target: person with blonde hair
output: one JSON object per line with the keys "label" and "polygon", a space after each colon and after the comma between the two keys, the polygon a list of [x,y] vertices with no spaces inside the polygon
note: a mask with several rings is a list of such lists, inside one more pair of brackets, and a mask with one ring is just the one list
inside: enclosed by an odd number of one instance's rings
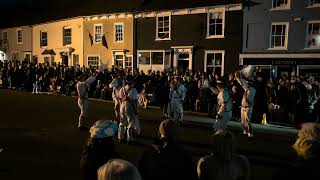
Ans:
{"label": "person with blonde hair", "polygon": [[112,159],[98,169],[98,180],[142,180],[142,179],[139,172],[135,166],[131,163],[127,161],[120,159]]}
{"label": "person with blonde hair", "polygon": [[277,180],[284,179],[296,180],[307,179],[320,179],[320,174],[318,170],[320,159],[320,124],[312,123],[303,123],[301,129],[298,134],[298,136],[293,146],[293,148],[297,155],[297,160],[293,163],[291,163],[287,168],[281,169],[274,175],[273,179]]}

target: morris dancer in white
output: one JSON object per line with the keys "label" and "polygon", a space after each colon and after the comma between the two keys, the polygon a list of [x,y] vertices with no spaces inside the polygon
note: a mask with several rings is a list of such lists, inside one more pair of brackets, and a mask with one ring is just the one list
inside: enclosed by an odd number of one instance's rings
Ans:
{"label": "morris dancer in white", "polygon": [[132,87],[133,81],[131,80],[126,80],[126,85],[120,89],[119,95],[120,101],[121,99],[120,110],[120,121],[119,125],[118,138],[119,142],[123,141],[125,137],[126,132],[127,134],[127,142],[131,142],[135,140],[135,135],[140,134],[141,129],[138,117],[139,110],[138,109],[138,93],[136,89]]}
{"label": "morris dancer in white", "polygon": [[217,89],[218,93],[217,98],[217,115],[215,121],[214,119],[214,123],[213,127],[215,131],[216,132],[220,130],[226,130],[229,120],[231,120],[232,116],[232,98],[230,95],[230,94],[225,86],[224,82],[223,82],[220,80],[218,80],[217,83]]}
{"label": "morris dancer in white", "polygon": [[90,124],[87,119],[88,117],[88,92],[91,84],[95,81],[98,74],[98,73],[103,71],[105,67],[104,65],[101,65],[99,71],[94,73],[92,76],[87,79],[86,78],[84,75],[81,76],[79,81],[76,85],[76,87],[78,95],[78,105],[81,111],[81,113],[79,117],[79,122],[78,127],[81,128],[89,129],[91,125]]}
{"label": "morris dancer in white", "polygon": [[169,116],[171,120],[178,123],[182,123],[183,119],[183,104],[185,97],[185,88],[183,84],[182,85],[181,80],[179,76],[175,76],[175,78],[173,82],[171,83],[170,88],[169,99],[170,97],[169,108]]}
{"label": "morris dancer in white", "polygon": [[250,65],[245,68],[241,70],[242,71],[236,73],[236,78],[237,80],[244,90],[244,92],[241,105],[241,120],[243,127],[243,133],[248,135],[248,137],[253,137],[253,133],[251,124],[251,120],[253,107],[254,99],[256,91],[255,89],[250,82],[244,79],[243,77],[248,78],[253,73],[254,67],[255,66]]}
{"label": "morris dancer in white", "polygon": [[111,83],[109,84],[109,88],[112,88],[113,92],[112,90],[112,96],[114,104],[114,109],[116,117],[118,120],[120,117],[120,105],[119,92],[122,87],[124,87],[125,83],[123,79],[122,80],[121,76],[120,74],[117,78],[113,79]]}

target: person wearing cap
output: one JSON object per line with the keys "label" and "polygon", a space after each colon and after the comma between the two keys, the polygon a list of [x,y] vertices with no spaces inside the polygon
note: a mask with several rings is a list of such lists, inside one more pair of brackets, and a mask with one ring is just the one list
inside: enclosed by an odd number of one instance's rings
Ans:
{"label": "person wearing cap", "polygon": [[97,171],[99,167],[113,158],[117,158],[121,157],[115,152],[115,147],[114,143],[113,138],[117,133],[118,129],[118,125],[117,122],[109,120],[100,120],[96,122],[90,129],[90,137],[86,145],[83,150],[82,155],[80,162],[81,175],[81,179],[86,180],[97,180]]}
{"label": "person wearing cap", "polygon": [[170,89],[169,98],[170,100],[168,108],[169,108],[169,115],[170,119],[176,122],[182,123],[183,119],[183,104],[185,97],[185,87],[182,83],[180,78],[181,77],[176,75],[174,78],[174,79],[170,85]]}
{"label": "person wearing cap", "polygon": [[138,94],[137,90],[133,87],[133,81],[131,78],[127,78],[126,83],[126,85],[120,89],[119,96],[121,102],[120,107],[120,119],[118,137],[119,142],[123,141],[125,137],[125,134],[127,134],[126,138],[127,142],[131,142],[135,140],[135,136],[136,134],[140,134],[141,129],[140,128],[140,124],[138,118],[139,111],[138,106]]}
{"label": "person wearing cap", "polygon": [[125,82],[122,78],[121,74],[119,74],[116,78],[115,77],[109,85],[109,89],[110,87],[112,90],[112,97],[114,104],[114,109],[116,117],[117,118],[121,117],[120,116],[120,105],[119,92],[121,88],[125,86]]}
{"label": "person wearing cap", "polygon": [[241,120],[243,128],[243,134],[245,134],[249,137],[253,137],[253,133],[251,124],[251,120],[253,107],[254,99],[256,91],[252,84],[252,83],[245,79],[243,78],[249,78],[249,77],[252,73],[254,69],[254,66],[249,66],[238,72],[235,74],[238,82],[242,87],[244,91],[241,104]]}
{"label": "person wearing cap", "polygon": [[213,127],[215,131],[221,130],[225,130],[227,127],[228,121],[231,120],[232,116],[232,98],[228,91],[228,90],[225,86],[224,82],[222,80],[218,80],[216,81],[217,85],[217,89],[218,93],[217,98],[217,113],[215,121],[214,119],[214,123]]}
{"label": "person wearing cap", "polygon": [[195,166],[190,155],[177,140],[177,124],[170,119],[166,119],[161,122],[159,126],[159,132],[160,142],[151,146],[150,149],[145,151],[139,163],[139,170],[143,179],[161,180],[170,179],[197,180],[197,179]]}
{"label": "person wearing cap", "polygon": [[251,172],[250,171],[250,165],[248,160],[245,156],[235,153],[235,142],[234,137],[232,133],[226,130],[219,130],[213,135],[212,140],[212,150],[211,154],[203,157],[198,161],[197,169],[198,179],[201,180],[240,180],[238,179],[245,180],[249,180]]}

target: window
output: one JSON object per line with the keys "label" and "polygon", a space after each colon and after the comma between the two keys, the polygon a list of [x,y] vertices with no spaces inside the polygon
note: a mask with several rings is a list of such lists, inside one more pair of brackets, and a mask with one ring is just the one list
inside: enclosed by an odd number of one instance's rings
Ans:
{"label": "window", "polygon": [[40,47],[47,47],[48,44],[47,39],[48,41],[48,36],[46,31],[41,31],[40,34]]}
{"label": "window", "polygon": [[79,55],[77,54],[73,54],[73,66],[76,67],[79,63]]}
{"label": "window", "polygon": [[18,60],[18,52],[12,52],[11,55],[11,60],[14,61]]}
{"label": "window", "polygon": [[225,18],[224,20],[225,12],[223,11],[219,12],[216,12],[208,13],[208,17],[207,32],[207,38],[219,38],[224,37],[224,24]]}
{"label": "window", "polygon": [[123,67],[124,63],[123,65],[124,61],[124,55],[122,54],[117,54],[119,55],[114,55],[115,65],[118,67]]}
{"label": "window", "polygon": [[22,29],[18,29],[17,32],[17,44],[23,44],[23,36]]}
{"label": "window", "polygon": [[127,55],[129,56],[126,56],[126,60],[125,65],[126,69],[130,70],[128,71],[131,72],[132,72],[133,68],[132,70],[133,66],[133,57],[131,55]]}
{"label": "window", "polygon": [[70,28],[64,28],[63,31],[63,46],[70,45],[71,45],[72,41],[72,29]]}
{"label": "window", "polygon": [[45,56],[44,59],[44,63],[46,64],[50,64],[50,57],[49,56]]}
{"label": "window", "polygon": [[320,7],[320,0],[307,0],[307,6],[310,7]]}
{"label": "window", "polygon": [[171,16],[161,16],[157,17],[157,27],[156,31],[157,31],[156,39],[159,40],[170,40],[171,36]]}
{"label": "window", "polygon": [[318,22],[308,22],[308,26],[307,39],[307,48],[320,48],[320,21],[316,21]]}
{"label": "window", "polygon": [[95,28],[94,33],[95,31],[95,37],[94,35],[95,39],[96,44],[97,43],[101,43],[102,41],[103,32],[102,25],[95,25],[94,28]]}
{"label": "window", "polygon": [[150,57],[150,52],[138,52],[138,54],[139,58],[138,56],[139,64],[144,65],[148,65],[150,64],[150,60],[151,56]]}
{"label": "window", "polygon": [[159,65],[163,64],[164,58],[163,52],[151,52],[152,65],[153,64],[161,64]]}
{"label": "window", "polygon": [[2,34],[2,36],[3,44],[7,44],[8,42],[8,32],[7,31],[3,31]]}
{"label": "window", "polygon": [[123,42],[123,23],[116,23],[115,26],[115,42]]}
{"label": "window", "polygon": [[272,9],[289,9],[290,7],[290,0],[273,0],[272,3]]}
{"label": "window", "polygon": [[100,57],[98,56],[88,56],[88,66],[99,66],[100,61]]}
{"label": "window", "polygon": [[171,53],[168,51],[153,51],[155,52],[149,51],[138,51],[138,56],[139,64],[142,65],[158,65],[169,64],[170,58]]}
{"label": "window", "polygon": [[218,76],[223,76],[223,69],[224,55],[224,51],[205,51],[205,67],[204,71],[211,74],[211,73],[215,72]]}
{"label": "window", "polygon": [[281,49],[285,48],[285,49],[287,48],[288,36],[288,28],[289,24],[287,23],[273,23],[272,25],[271,42],[271,48],[281,48]]}

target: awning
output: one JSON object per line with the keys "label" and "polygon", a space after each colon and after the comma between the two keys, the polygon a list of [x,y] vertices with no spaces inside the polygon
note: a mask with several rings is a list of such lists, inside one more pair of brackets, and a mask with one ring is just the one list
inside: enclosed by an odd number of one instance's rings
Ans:
{"label": "awning", "polygon": [[56,55],[56,53],[52,50],[54,49],[47,49],[40,54],[45,55]]}

